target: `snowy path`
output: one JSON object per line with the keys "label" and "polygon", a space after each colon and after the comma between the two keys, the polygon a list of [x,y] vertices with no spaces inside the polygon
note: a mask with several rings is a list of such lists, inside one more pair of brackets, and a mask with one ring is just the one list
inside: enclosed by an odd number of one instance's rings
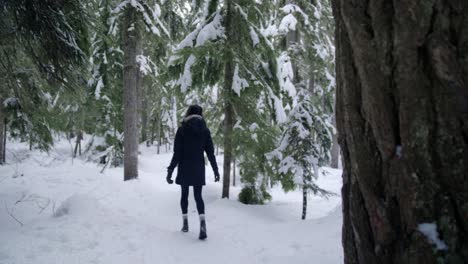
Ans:
{"label": "snowy path", "polygon": [[[122,168],[107,169],[104,174],[100,174],[97,165],[67,158],[70,148],[57,149],[49,156],[34,151],[34,157],[26,151],[22,145],[15,145],[13,152],[17,158],[25,159],[20,163],[13,162],[0,168],[0,235],[2,242],[0,246],[0,264],[107,263],[111,264],[128,263],[203,263],[207,264],[254,263],[308,263],[331,264],[342,263],[341,234],[341,210],[338,196],[327,200],[311,196],[308,209],[310,220],[300,221],[301,195],[298,191],[286,194],[278,189],[272,189],[273,201],[265,206],[242,205],[236,199],[239,188],[233,188],[230,200],[220,200],[221,184],[212,182],[213,177],[211,169],[207,168],[207,178],[209,182],[204,191],[207,214],[208,241],[198,241],[198,220],[191,192],[189,203],[189,215],[190,233],[180,233],[181,219],[179,204],[179,186],[165,184],[165,168],[171,159],[169,154],[155,155],[155,149],[143,147],[140,159],[140,176],[139,180],[123,183]],[[323,186],[334,192],[340,192],[340,171],[331,170],[330,174],[322,179]],[[61,211],[60,204],[66,200],[68,211]],[[22,222],[23,227],[11,217],[8,212]],[[55,218],[52,212],[63,214]],[[10,154],[9,160],[14,161],[14,157]]]}

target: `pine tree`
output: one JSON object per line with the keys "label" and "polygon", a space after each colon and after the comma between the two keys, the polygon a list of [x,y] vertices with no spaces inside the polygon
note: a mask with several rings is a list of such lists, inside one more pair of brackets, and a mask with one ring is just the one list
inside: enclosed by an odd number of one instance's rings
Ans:
{"label": "pine tree", "polygon": [[89,7],[89,13],[93,14],[91,38],[92,47],[92,52],[89,61],[89,65],[91,76],[88,81],[88,87],[86,90],[83,101],[77,106],[76,117],[74,124],[73,130],[80,131],[84,131],[92,135],[92,139],[86,149],[90,152],[88,156],[93,159],[99,159],[101,163],[110,163],[116,166],[121,165],[123,157],[122,136],[123,131],[122,94],[123,52],[121,46],[121,37],[119,25],[117,17],[118,13],[114,8],[117,4],[116,1],[108,0],[96,0],[91,3]]}
{"label": "pine tree", "polygon": [[331,120],[334,85],[334,79],[330,73],[333,68],[332,43],[329,36],[330,31],[324,18],[329,15],[330,7],[322,5],[320,1],[311,2],[298,0],[294,1],[290,0],[280,9],[283,15],[280,20],[278,27],[278,35],[283,37],[281,43],[285,50],[278,56],[278,74],[282,88],[292,98],[291,107],[278,148],[268,155],[279,164],[279,180],[285,191],[289,191],[297,186],[301,186],[303,193],[303,208],[302,219],[306,219],[307,197],[309,192],[322,195],[330,195],[314,183],[319,176],[319,167],[329,160],[333,129]]}
{"label": "pine tree", "polygon": [[[31,148],[35,146],[47,150],[53,142],[51,133],[53,129],[60,129],[62,122],[52,113],[55,109],[60,94],[66,89],[70,91],[79,89],[83,81],[83,67],[87,53],[88,41],[85,7],[81,1],[63,1],[59,2],[51,1],[44,2],[18,0],[20,1],[2,1],[0,9],[0,15],[2,22],[0,28],[0,78],[5,88],[0,90],[0,113],[3,131],[9,131],[9,135],[29,142]],[[4,158],[7,133],[3,133],[0,152]]]}
{"label": "pine tree", "polygon": [[316,184],[315,181],[319,176],[319,167],[324,165],[329,159],[329,150],[331,146],[331,128],[330,117],[323,113],[319,107],[316,107],[317,103],[307,89],[300,88],[297,97],[298,102],[288,114],[288,120],[285,126],[286,128],[279,143],[279,147],[274,151],[269,153],[269,157],[277,161],[280,175],[280,181],[285,191],[294,190],[296,186],[300,186],[303,192],[303,204],[302,219],[306,219],[307,200],[308,192],[317,195],[327,196],[331,194]]}
{"label": "pine tree", "polygon": [[[123,93],[124,139],[124,180],[134,179],[138,177],[138,144],[139,140],[138,129],[138,106],[139,102],[138,98],[139,86],[142,82],[142,73],[148,70],[147,58],[143,53],[143,51],[141,39],[145,31],[158,36],[169,33],[160,19],[161,13],[160,5],[152,1],[140,1],[126,0],[117,4],[115,8],[111,11],[112,15],[110,19],[111,23],[110,33],[122,31],[123,36]],[[123,23],[120,22],[123,17]]]}

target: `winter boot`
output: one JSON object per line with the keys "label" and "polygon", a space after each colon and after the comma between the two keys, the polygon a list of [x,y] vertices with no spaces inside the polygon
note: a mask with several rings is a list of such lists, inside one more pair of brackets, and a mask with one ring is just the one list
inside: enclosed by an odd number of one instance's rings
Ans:
{"label": "winter boot", "polygon": [[200,215],[200,230],[199,239],[201,240],[205,240],[207,238],[206,223],[204,215]]}
{"label": "winter boot", "polygon": [[183,226],[181,230],[183,232],[187,232],[189,231],[188,220],[187,214],[184,214],[183,217]]}

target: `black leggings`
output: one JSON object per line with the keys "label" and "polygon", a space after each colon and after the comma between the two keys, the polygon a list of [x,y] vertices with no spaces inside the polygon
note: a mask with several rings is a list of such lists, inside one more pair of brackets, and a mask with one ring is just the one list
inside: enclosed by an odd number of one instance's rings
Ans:
{"label": "black leggings", "polygon": [[[199,214],[203,214],[205,213],[204,206],[204,202],[202,198],[202,186],[193,186],[194,192],[194,196],[196,203],[197,210]],[[183,214],[187,214],[188,208],[188,204],[189,186],[181,186],[181,199],[180,203],[182,211]]]}

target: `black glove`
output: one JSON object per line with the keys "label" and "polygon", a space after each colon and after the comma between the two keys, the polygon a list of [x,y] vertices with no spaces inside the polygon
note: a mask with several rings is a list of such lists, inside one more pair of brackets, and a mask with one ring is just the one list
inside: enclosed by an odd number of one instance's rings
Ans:
{"label": "black glove", "polygon": [[171,179],[171,175],[168,175],[166,178],[167,183],[169,184],[173,184],[174,181]]}
{"label": "black glove", "polygon": [[173,184],[174,181],[170,178],[172,178],[172,172],[174,171],[168,168],[166,180],[168,184]]}
{"label": "black glove", "polygon": [[220,178],[219,172],[217,170],[215,173],[215,182],[219,182]]}

